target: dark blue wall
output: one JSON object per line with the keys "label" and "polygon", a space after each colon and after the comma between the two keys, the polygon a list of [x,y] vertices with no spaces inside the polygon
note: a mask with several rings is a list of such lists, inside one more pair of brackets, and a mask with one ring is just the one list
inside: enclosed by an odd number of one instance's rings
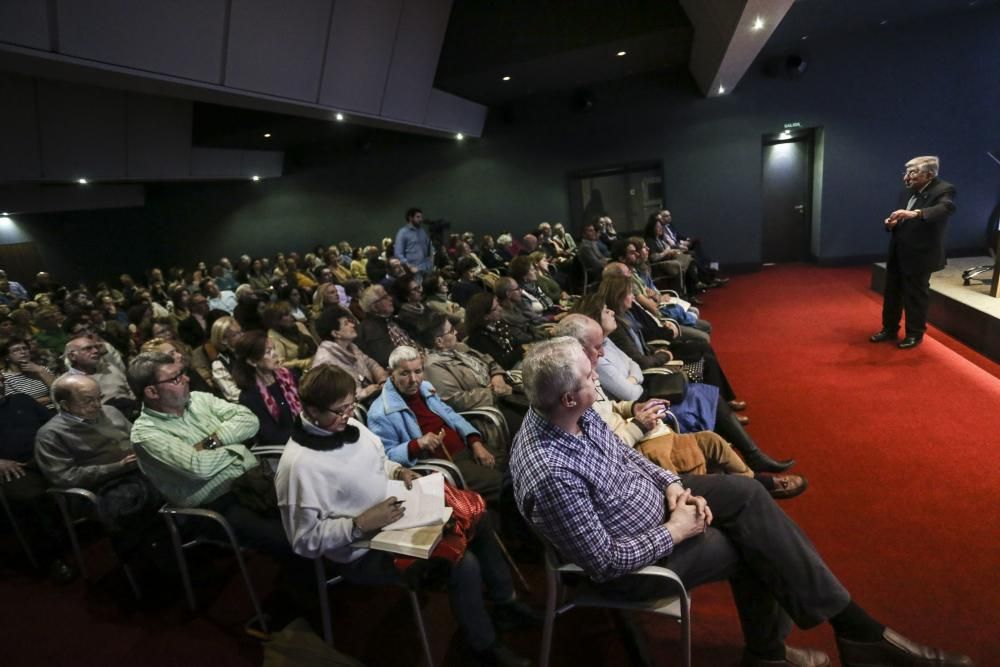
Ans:
{"label": "dark blue wall", "polygon": [[[25,218],[20,226],[43,245],[46,259],[53,266],[89,247],[106,251],[102,274],[200,258],[307,248],[343,238],[357,244],[395,233],[406,207],[419,204],[430,218],[448,218],[457,230],[525,232],[542,220],[568,221],[567,174],[574,170],[649,159],[663,160],[667,203],[680,227],[703,238],[714,257],[727,264],[760,262],[761,222],[761,139],[790,121],[824,129],[825,143],[819,258],[830,261],[880,255],[887,243],[880,223],[895,202],[903,162],[915,155],[938,154],[942,161],[942,176],[958,187],[958,210],[948,229],[948,247],[955,250],[981,247],[987,217],[1000,196],[1000,169],[985,153],[1000,148],[1000,53],[1000,11],[991,10],[926,24],[912,24],[854,34],[838,40],[808,42],[808,70],[800,79],[766,78],[756,63],[731,95],[702,99],[686,73],[620,81],[595,88],[596,106],[586,114],[572,111],[566,95],[532,99],[513,106],[506,115],[492,113],[482,139],[466,142],[377,134],[366,148],[308,149],[292,155],[284,178],[255,184],[162,186],[149,190],[144,209]],[[126,229],[129,245],[109,247],[107,239]],[[83,238],[72,230],[83,224],[104,232]]]}

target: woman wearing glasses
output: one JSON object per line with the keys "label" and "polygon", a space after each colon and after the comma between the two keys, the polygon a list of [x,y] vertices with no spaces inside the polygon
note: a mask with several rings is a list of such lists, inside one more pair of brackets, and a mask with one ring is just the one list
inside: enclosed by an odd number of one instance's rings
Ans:
{"label": "woman wearing glasses", "polygon": [[23,393],[28,395],[41,405],[53,410],[50,394],[50,387],[55,378],[51,372],[44,367],[32,362],[30,346],[26,340],[16,337],[11,337],[0,343],[0,355],[4,360],[6,368],[3,373],[7,394]]}

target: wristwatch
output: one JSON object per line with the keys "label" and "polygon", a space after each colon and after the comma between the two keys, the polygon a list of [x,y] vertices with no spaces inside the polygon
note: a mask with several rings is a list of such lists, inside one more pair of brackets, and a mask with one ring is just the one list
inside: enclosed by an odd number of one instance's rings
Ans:
{"label": "wristwatch", "polygon": [[223,446],[223,444],[214,433],[205,439],[204,449],[215,449]]}

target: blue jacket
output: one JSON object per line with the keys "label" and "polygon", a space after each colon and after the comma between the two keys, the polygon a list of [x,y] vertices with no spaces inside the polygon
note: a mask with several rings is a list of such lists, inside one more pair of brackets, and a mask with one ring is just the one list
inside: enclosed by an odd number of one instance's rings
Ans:
{"label": "blue jacket", "polygon": [[[413,411],[409,409],[404,399],[391,380],[384,385],[380,395],[371,405],[368,412],[367,427],[381,439],[389,460],[412,467],[418,459],[409,457],[408,446],[410,441],[423,435]],[[481,435],[470,423],[448,406],[436,395],[436,391],[430,382],[424,380],[419,389],[430,410],[442,418],[448,426],[456,430],[467,444],[469,435]]]}

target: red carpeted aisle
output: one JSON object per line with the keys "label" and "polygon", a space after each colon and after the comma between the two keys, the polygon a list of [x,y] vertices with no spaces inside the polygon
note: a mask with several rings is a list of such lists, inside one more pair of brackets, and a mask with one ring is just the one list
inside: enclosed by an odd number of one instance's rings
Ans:
{"label": "red carpeted aisle", "polygon": [[[770,267],[757,274],[736,277],[727,287],[709,293],[702,314],[714,324],[713,342],[738,395],[749,402],[750,432],[771,455],[797,458],[796,471],[808,476],[812,486],[805,494],[783,506],[799,522],[858,601],[880,619],[914,638],[966,651],[981,665],[999,664],[1000,643],[993,620],[1000,603],[996,575],[1000,559],[1000,529],[997,524],[1000,501],[1000,473],[994,457],[1000,441],[1000,379],[991,374],[998,366],[970,351],[932,329],[920,347],[907,351],[867,342],[867,336],[879,328],[881,298],[869,290],[869,268],[827,269],[801,265]],[[801,644],[833,649],[832,632],[826,628],[792,635]],[[696,643],[709,630],[700,595],[695,593]],[[728,616],[719,623],[734,626]]]}

